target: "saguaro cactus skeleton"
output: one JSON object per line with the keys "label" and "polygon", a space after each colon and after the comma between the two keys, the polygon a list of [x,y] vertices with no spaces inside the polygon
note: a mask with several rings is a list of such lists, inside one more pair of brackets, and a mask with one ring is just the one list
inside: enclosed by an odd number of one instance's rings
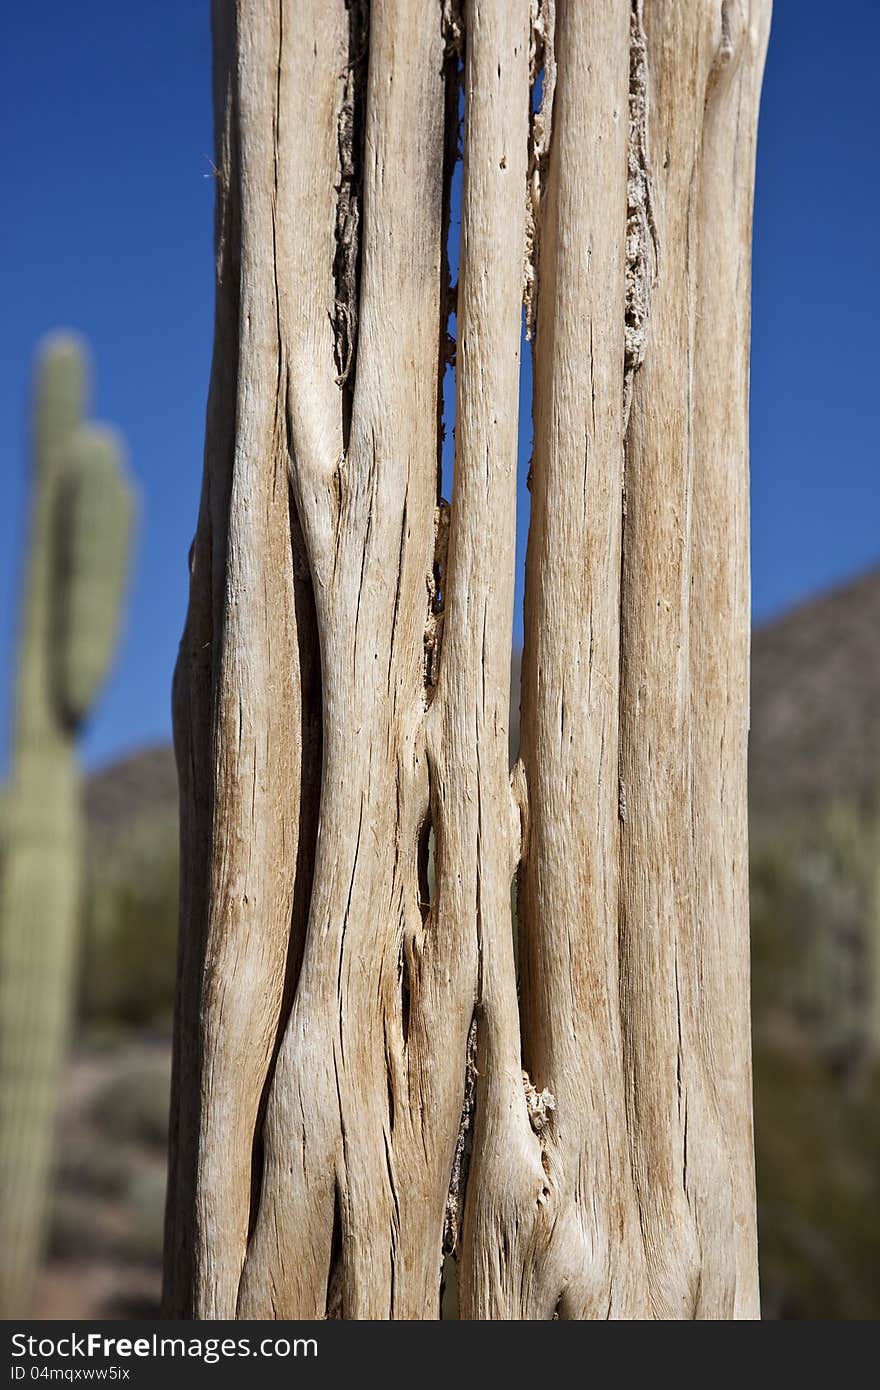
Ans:
{"label": "saguaro cactus skeleton", "polygon": [[81,850],[76,734],[105,676],[116,642],[126,574],[134,498],[121,466],[119,441],[107,427],[80,423],[86,387],[86,361],[81,344],[65,334],[49,339],[40,364],[35,413],[33,499],[21,637],[16,729],[10,785],[5,795],[0,872],[0,1314],[10,1317],[27,1311],[43,1239],[59,1074],[71,1011]]}
{"label": "saguaro cactus skeleton", "polygon": [[[191,559],[191,600],[174,687],[184,862],[166,1260],[167,1311],[196,1317],[437,1318],[444,1249],[458,1259],[461,1315],[469,1318],[754,1317],[758,1308],[749,1054],[745,788],[748,664],[747,393],[751,201],[759,87],[769,25],[769,0],[555,0],[402,1],[240,0],[214,6],[217,194],[217,308],[201,511]],[[521,757],[508,775],[508,724],[522,303],[534,333],[534,448],[526,588]],[[450,305],[445,249],[462,80],[464,109],[454,483],[450,507],[439,496],[438,386],[446,363]],[[509,887],[518,872],[519,992]]]}

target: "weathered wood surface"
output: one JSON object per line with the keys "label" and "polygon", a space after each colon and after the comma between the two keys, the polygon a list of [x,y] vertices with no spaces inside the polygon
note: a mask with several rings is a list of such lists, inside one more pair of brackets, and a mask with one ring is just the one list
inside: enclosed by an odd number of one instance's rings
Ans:
{"label": "weathered wood surface", "polygon": [[[195,1317],[437,1318],[444,1252],[457,1258],[461,1316],[474,1318],[756,1317],[758,1309],[749,1040],[745,777],[748,701],[748,308],[754,146],[770,1],[477,0],[416,4],[403,0],[214,0],[218,303],[201,510],[191,561],[191,603],[174,685],[184,864],[166,1254],[166,1311]],[[534,450],[527,566],[520,759],[508,774],[509,665],[512,637],[522,303],[534,335]],[[464,109],[453,498],[439,497],[439,408],[451,303],[444,254],[461,82]],[[518,955],[510,902],[518,875]]]}

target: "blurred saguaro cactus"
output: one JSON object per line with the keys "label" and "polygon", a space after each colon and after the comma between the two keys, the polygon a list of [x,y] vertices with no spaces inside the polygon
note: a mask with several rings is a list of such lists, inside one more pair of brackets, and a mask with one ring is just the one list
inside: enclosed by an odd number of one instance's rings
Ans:
{"label": "blurred saguaro cactus", "polygon": [[85,346],[69,334],[55,334],[46,342],[38,367],[33,427],[32,502],[21,621],[15,732],[10,783],[5,793],[0,864],[0,1316],[11,1317],[27,1311],[44,1236],[59,1074],[70,1020],[81,865],[81,811],[75,740],[108,668],[116,643],[127,571],[135,498],[125,472],[120,439],[108,428],[81,421],[89,384]]}

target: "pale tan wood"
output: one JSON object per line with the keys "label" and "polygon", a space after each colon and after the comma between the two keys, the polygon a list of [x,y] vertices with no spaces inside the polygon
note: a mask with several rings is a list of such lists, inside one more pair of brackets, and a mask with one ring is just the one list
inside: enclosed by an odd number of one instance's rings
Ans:
{"label": "pale tan wood", "polygon": [[[487,1259],[479,1194],[502,1204],[521,1182],[538,1192],[543,1181],[539,1145],[530,1127],[523,1084],[511,912],[511,882],[520,851],[521,812],[511,792],[508,774],[509,681],[512,638],[521,313],[526,232],[525,190],[528,146],[529,7],[525,0],[471,0],[465,11],[466,34],[464,162],[460,257],[455,468],[442,663],[430,745],[438,782],[437,929],[444,934],[455,921],[468,925],[476,971],[476,1126],[465,1216],[461,1292],[463,1315],[473,1315]],[[498,1163],[504,1167],[500,1189]]]}
{"label": "pale tan wood", "polygon": [[693,764],[692,823],[695,827],[695,917],[704,924],[705,941],[700,952],[700,1038],[708,1038],[715,1073],[713,1080],[729,1166],[735,1264],[734,1317],[758,1318],[759,1303],[750,1056],[747,767],[750,603],[749,552],[748,408],[751,235],[755,148],[761,77],[769,33],[770,5],[755,1],[722,7],[704,117],[699,197],[693,394],[694,471],[690,667]]}
{"label": "pale tan wood", "polygon": [[[437,1318],[444,1251],[458,1257],[462,1316],[477,1318],[750,1317],[758,1311],[749,1049],[745,781],[748,637],[747,450],[748,273],[755,128],[770,1],[472,0],[421,5],[405,0],[216,0],[217,308],[202,501],[174,699],[184,862],[166,1258],[166,1311],[196,1317]],[[521,759],[507,776],[509,666],[513,608],[521,304],[535,329],[535,429],[523,668]],[[444,221],[461,49],[464,53],[464,162],[457,317],[457,426],[452,506],[438,497],[438,386],[445,363]],[[520,992],[509,888],[518,870]],[[544,106],[529,120],[529,83],[543,66]]]}
{"label": "pale tan wood", "polygon": [[[649,83],[647,144],[652,167],[652,206],[660,250],[643,362],[634,380],[626,453],[621,614],[621,990],[628,1125],[653,1316],[714,1318],[757,1314],[757,1285],[748,1062],[745,781],[746,667],[748,633],[744,353],[748,287],[748,205],[753,175],[751,151],[770,5],[645,5],[646,64]],[[720,90],[735,47],[741,72],[730,91],[750,90],[743,105]],[[740,121],[746,126],[738,154],[728,143]]]}
{"label": "pale tan wood", "polygon": [[[317,475],[307,449],[292,448],[293,487],[302,507],[321,635],[324,720],[322,795],[308,933],[302,970],[269,1096],[262,1194],[238,1302],[243,1316],[319,1316],[336,1300],[344,1317],[430,1317],[438,1315],[441,1232],[464,1083],[464,1045],[472,1007],[473,967],[452,936],[435,945],[422,920],[417,852],[427,806],[425,636],[435,537],[437,344],[440,289],[443,122],[443,38],[438,10],[384,2],[370,7],[359,320],[350,425],[340,455],[316,453]],[[313,402],[299,395],[303,362],[293,361],[290,387],[304,440],[314,422]],[[291,277],[285,331],[296,332],[298,280]],[[340,1236],[340,1264],[330,1267],[334,1221]]]}
{"label": "pale tan wood", "polygon": [[[169,1258],[166,1300],[173,1309],[208,1317],[234,1316],[248,1233],[255,1130],[280,1016],[291,928],[304,909],[293,897],[297,884],[299,819],[303,801],[299,764],[313,764],[301,696],[301,666],[312,672],[317,654],[297,597],[288,502],[289,426],[281,362],[289,344],[280,342],[279,206],[275,142],[308,140],[314,169],[324,167],[323,198],[309,197],[291,246],[282,247],[297,293],[297,335],[289,350],[320,353],[323,340],[340,441],[342,412],[327,321],[333,300],[332,259],[339,77],[348,58],[344,5],[314,4],[308,44],[295,64],[282,63],[282,14],[250,0],[241,0],[237,8],[217,2],[214,11],[218,184],[218,299],[202,512],[194,550],[190,611],[176,678],[175,723],[182,788],[182,853],[191,866],[182,883],[182,921],[191,932],[182,931],[176,1069],[186,1074],[173,1088],[189,1095],[184,1144],[177,1143],[169,1188]],[[309,175],[300,163],[289,161],[303,203]],[[284,72],[290,75],[284,126],[279,103]]]}
{"label": "pale tan wood", "polygon": [[[624,236],[626,217],[630,10],[612,0],[587,6],[557,2],[554,44],[557,69],[550,153],[539,214],[538,315],[534,365],[534,439],[521,705],[522,758],[528,789],[528,848],[520,871],[519,936],[522,965],[523,1063],[534,1087],[551,1092],[557,1105],[539,1136],[524,1125],[490,1143],[480,1124],[487,1105],[478,1091],[476,1150],[469,1196],[471,1270],[465,1271],[464,1302],[471,1317],[508,1317],[603,1317],[635,1314],[643,1281],[623,1103],[617,971],[617,786],[618,652],[624,353]],[[490,1100],[502,1104],[496,1081]]]}

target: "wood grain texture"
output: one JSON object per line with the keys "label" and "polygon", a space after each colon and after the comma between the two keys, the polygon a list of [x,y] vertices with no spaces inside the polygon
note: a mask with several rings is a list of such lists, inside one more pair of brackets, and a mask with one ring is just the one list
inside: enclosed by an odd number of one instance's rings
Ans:
{"label": "wood grain texture", "polygon": [[[728,182],[728,208],[750,194],[754,169],[745,147],[740,151],[739,192],[724,149],[745,114],[730,94],[750,82],[749,123],[753,131],[770,6],[645,6],[646,62],[649,76],[648,143],[660,264],[651,296],[649,340],[634,386],[626,449],[621,614],[621,879],[620,894],[621,990],[628,1127],[653,1314],[662,1317],[757,1315],[757,1290],[752,1157],[744,1115],[750,1108],[747,1014],[743,999],[748,920],[741,875],[745,870],[745,748],[748,696],[744,659],[748,628],[744,576],[748,542],[742,500],[747,486],[745,365],[738,325],[725,306],[718,324],[712,312],[730,293],[729,280],[714,287],[714,264],[732,255],[739,269],[740,317],[746,313],[748,239],[736,214],[718,217],[719,184]],[[706,368],[729,417],[705,430]],[[741,76],[727,85],[734,23]],[[738,1092],[735,1120],[729,1114],[731,1087]],[[725,501],[716,493],[718,473],[724,477]]]}
{"label": "wood grain texture", "polygon": [[[174,699],[184,861],[164,1299],[172,1317],[438,1318],[443,1253],[458,1260],[461,1315],[468,1318],[749,1317],[758,1312],[749,1047],[745,783],[748,665],[747,414],[749,251],[757,102],[769,19],[768,0],[635,1],[495,0],[414,4],[406,0],[215,0],[217,306],[202,499]],[[534,325],[534,444],[523,663],[521,758],[507,771],[522,303]],[[453,497],[438,495],[438,392],[446,362],[445,224],[461,77],[464,101]],[[545,102],[530,118],[530,86],[541,75]],[[510,891],[518,873],[518,957]]]}
{"label": "wood grain texture", "polygon": [[532,1132],[522,1112],[521,1164],[512,1135],[490,1142],[480,1126],[488,1104],[478,1094],[477,1139],[469,1201],[476,1266],[464,1298],[472,1317],[532,1317],[625,1315],[637,1306],[641,1250],[634,1225],[620,1060],[617,969],[617,761],[619,578],[623,449],[624,259],[630,27],[626,5],[559,5],[556,12],[555,44],[557,71],[549,165],[540,210],[533,451],[521,708],[522,761],[528,792],[528,845],[519,880],[519,937],[522,967],[523,1063],[516,1062],[519,1113],[524,1109],[518,1070],[524,1064],[534,1087],[551,1092],[556,1106],[540,1135]]}

